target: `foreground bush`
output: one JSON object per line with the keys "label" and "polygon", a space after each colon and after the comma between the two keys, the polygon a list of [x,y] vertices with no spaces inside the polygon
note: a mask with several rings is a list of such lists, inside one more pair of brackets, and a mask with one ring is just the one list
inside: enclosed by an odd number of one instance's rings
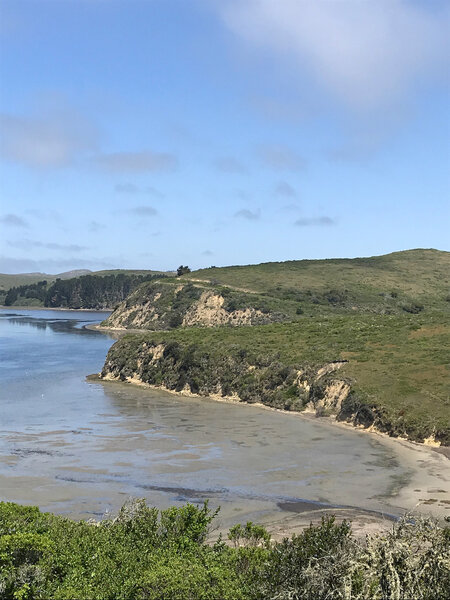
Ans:
{"label": "foreground bush", "polygon": [[141,500],[124,506],[117,517],[97,523],[78,522],[41,512],[35,507],[25,507],[9,503],[0,503],[0,599],[112,599],[184,600],[295,599],[319,600],[344,599],[372,600],[385,599],[444,600],[450,597],[449,531],[428,520],[399,522],[388,536],[373,536],[364,543],[353,540],[349,523],[337,524],[332,516],[324,518],[319,526],[311,526],[300,535],[272,544],[268,533],[260,526],[250,523],[233,527],[228,535],[232,548],[220,540],[213,545],[206,543],[207,533],[216,513],[210,511],[207,504],[200,508],[190,504],[162,511],[149,507]]}

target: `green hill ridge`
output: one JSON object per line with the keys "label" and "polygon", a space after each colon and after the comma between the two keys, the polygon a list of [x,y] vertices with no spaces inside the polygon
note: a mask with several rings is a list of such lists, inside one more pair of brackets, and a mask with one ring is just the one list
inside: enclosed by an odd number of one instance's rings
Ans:
{"label": "green hill ridge", "polygon": [[433,250],[412,250],[373,258],[319,260],[205,269],[173,278],[145,283],[137,288],[102,325],[120,329],[141,329],[143,334],[127,334],[110,349],[102,374],[104,378],[146,383],[180,392],[215,396],[249,402],[259,402],[280,409],[313,412],[318,416],[329,415],[362,427],[371,427],[395,436],[402,436],[416,441],[448,445],[450,441],[450,405],[448,397],[448,349],[450,332],[448,280],[450,253]]}

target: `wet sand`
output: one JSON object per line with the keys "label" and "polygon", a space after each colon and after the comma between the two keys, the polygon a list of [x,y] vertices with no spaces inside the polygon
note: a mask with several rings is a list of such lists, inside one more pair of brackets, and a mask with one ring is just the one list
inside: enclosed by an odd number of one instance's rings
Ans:
{"label": "wet sand", "polygon": [[[212,400],[235,405],[237,410],[244,406],[257,410],[267,411],[316,423],[324,427],[338,428],[369,436],[391,450],[401,465],[406,469],[407,475],[391,477],[389,493],[390,499],[389,503],[393,514],[397,515],[413,511],[432,516],[441,519],[450,514],[450,465],[448,448],[439,448],[392,437],[377,431],[362,428],[356,428],[352,425],[344,422],[340,422],[331,417],[315,417],[312,413],[287,411],[266,406],[258,403],[248,404],[227,398],[215,397]],[[109,383],[125,386],[137,387],[152,390],[162,389],[135,381],[126,383],[113,381]],[[212,399],[185,392],[176,392],[164,390],[174,396],[202,399],[210,401]],[[89,380],[99,382],[103,381],[96,375],[90,375]]]}

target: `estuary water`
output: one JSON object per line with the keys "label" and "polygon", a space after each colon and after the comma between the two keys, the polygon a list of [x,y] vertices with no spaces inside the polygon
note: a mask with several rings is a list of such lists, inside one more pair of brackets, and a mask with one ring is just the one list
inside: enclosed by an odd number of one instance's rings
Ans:
{"label": "estuary water", "polygon": [[108,349],[114,340],[107,335],[83,327],[105,319],[107,313],[66,311],[18,310],[0,309],[0,500],[39,505],[43,509],[78,518],[100,517],[115,511],[130,497],[144,497],[151,504],[162,508],[187,501],[200,502],[208,498],[213,507],[221,506],[223,522],[259,518],[291,503],[306,501],[359,507],[391,513],[399,512],[391,495],[407,481],[410,473],[392,447],[367,434],[333,426],[323,422],[248,406],[223,403],[208,399],[190,398],[119,383],[86,381],[86,376],[101,370]]}

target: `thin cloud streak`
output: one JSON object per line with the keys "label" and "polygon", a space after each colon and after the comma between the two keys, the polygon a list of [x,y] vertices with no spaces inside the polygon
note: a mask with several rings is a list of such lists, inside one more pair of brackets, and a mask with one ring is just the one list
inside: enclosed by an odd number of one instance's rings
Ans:
{"label": "thin cloud streak", "polygon": [[255,221],[260,219],[260,208],[256,211],[252,212],[251,210],[247,209],[242,209],[238,211],[234,214],[235,219],[236,218],[242,218],[251,221]]}
{"label": "thin cloud streak", "polygon": [[330,217],[326,216],[320,216],[322,217],[305,218],[301,218],[295,221],[295,225],[300,227],[321,226],[331,226],[336,225],[336,221]]}
{"label": "thin cloud streak", "polygon": [[23,240],[9,241],[7,242],[9,246],[29,251],[34,248],[42,248],[59,251],[81,252],[89,249],[88,247],[75,244],[46,243],[34,240],[26,239],[21,239]]}
{"label": "thin cloud streak", "polygon": [[21,217],[15,214],[10,213],[4,215],[0,217],[0,223],[1,223],[7,226],[23,228],[28,228],[28,223]]}
{"label": "thin cloud streak", "polygon": [[290,184],[285,181],[280,181],[276,186],[274,190],[274,195],[277,196],[285,197],[290,198],[295,198],[297,195],[296,191]]}
{"label": "thin cloud streak", "polygon": [[278,145],[263,145],[258,148],[257,152],[262,163],[266,166],[275,170],[282,171],[288,171],[297,172],[306,170],[307,162],[304,158],[286,146]]}
{"label": "thin cloud streak", "polygon": [[95,163],[106,170],[112,172],[136,173],[155,172],[173,171],[177,169],[178,165],[178,159],[172,154],[147,151],[141,152],[119,152],[100,155],[95,158]]}
{"label": "thin cloud streak", "polygon": [[90,221],[88,225],[88,231],[92,233],[95,233],[101,230],[106,228],[106,226],[96,221]]}
{"label": "thin cloud streak", "polygon": [[95,127],[81,115],[73,111],[63,110],[65,111],[52,111],[41,115],[23,116],[0,114],[0,133],[2,137],[2,142],[0,146],[0,156],[5,160],[34,168],[44,169],[59,168],[69,166],[82,156],[95,150],[98,142],[98,133]]}
{"label": "thin cloud streak", "polygon": [[151,217],[156,216],[158,215],[158,211],[154,208],[150,206],[137,206],[126,212],[142,217]]}
{"label": "thin cloud streak", "polygon": [[98,259],[94,257],[85,259],[81,259],[78,257],[71,257],[59,260],[49,259],[36,260],[27,258],[20,258],[0,255],[0,273],[4,273],[11,274],[28,272],[48,274],[53,273],[59,274],[63,271],[78,269],[82,268],[91,269],[105,269],[116,268],[120,261],[115,264],[106,261],[102,258]]}
{"label": "thin cloud streak", "polygon": [[140,191],[137,185],[134,184],[129,182],[125,182],[125,183],[116,184],[114,188],[114,191],[118,193],[125,194],[130,194],[130,195],[139,193]]}
{"label": "thin cloud streak", "polygon": [[214,165],[216,169],[224,173],[237,174],[244,174],[248,171],[243,163],[234,157],[227,156],[225,157],[219,157],[214,161]]}
{"label": "thin cloud streak", "polygon": [[136,195],[140,194],[149,195],[158,198],[163,198],[166,196],[164,194],[155,188],[150,186],[142,188],[133,183],[129,182],[115,184],[114,188],[115,192],[121,194]]}

